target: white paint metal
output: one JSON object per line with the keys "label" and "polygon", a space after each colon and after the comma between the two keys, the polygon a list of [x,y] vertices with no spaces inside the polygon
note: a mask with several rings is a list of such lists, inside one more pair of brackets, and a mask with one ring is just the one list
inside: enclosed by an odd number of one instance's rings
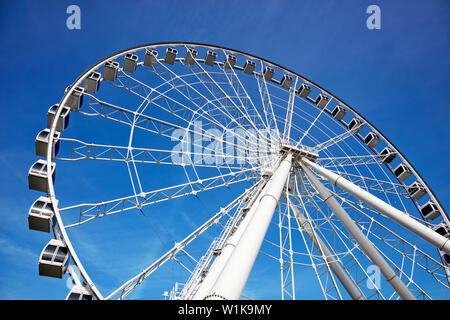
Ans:
{"label": "white paint metal", "polygon": [[434,231],[423,224],[412,218],[406,213],[395,208],[349,181],[339,175],[332,172],[306,159],[301,160],[310,167],[314,169],[331,183],[339,187],[348,192],[376,210],[380,212],[430,243],[439,249],[450,255],[450,240]]}
{"label": "white paint metal", "polygon": [[299,211],[295,205],[294,206],[290,200],[289,202],[290,206],[293,211],[296,218],[298,219],[301,226],[316,248],[319,251],[326,261],[330,268],[339,280],[353,300],[363,300],[366,298],[364,296],[349,277],[336,258],[334,254],[330,251],[328,247],[317,234],[314,234],[313,227],[303,214]]}
{"label": "white paint metal", "polygon": [[267,190],[262,196],[259,202],[254,204],[257,208],[226,264],[213,286],[209,294],[205,299],[210,300],[222,299],[227,300],[235,300],[239,299],[243,290],[254,263],[279,200],[282,191],[290,171],[292,163],[292,156],[289,152],[280,164],[269,181]]}
{"label": "white paint metal", "polygon": [[342,223],[347,230],[357,242],[373,263],[378,266],[385,279],[393,288],[402,299],[407,300],[415,300],[415,296],[413,295],[378,251],[370,241],[362,232],[353,220],[349,217],[347,213],[337,201],[330,191],[325,187],[304,163],[300,162],[301,167],[309,179],[314,188],[317,190],[329,208],[333,211],[336,216]]}
{"label": "white paint metal", "polygon": [[231,255],[233,251],[240,239],[247,226],[251,220],[263,195],[266,193],[269,185],[270,184],[266,183],[257,196],[246,215],[240,223],[235,233],[230,236],[226,241],[222,248],[221,252],[215,259],[209,269],[207,274],[201,283],[197,291],[193,296],[193,300],[202,300],[208,295]]}

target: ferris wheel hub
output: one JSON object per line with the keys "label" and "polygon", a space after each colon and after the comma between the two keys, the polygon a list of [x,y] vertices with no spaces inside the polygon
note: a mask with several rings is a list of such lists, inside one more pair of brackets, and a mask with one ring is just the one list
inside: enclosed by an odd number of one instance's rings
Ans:
{"label": "ferris wheel hub", "polygon": [[281,153],[284,154],[291,153],[294,161],[298,161],[302,158],[305,158],[313,162],[315,162],[316,161],[318,157],[318,153],[314,151],[309,147],[303,144],[300,148],[292,145],[288,145],[286,144],[281,146]]}

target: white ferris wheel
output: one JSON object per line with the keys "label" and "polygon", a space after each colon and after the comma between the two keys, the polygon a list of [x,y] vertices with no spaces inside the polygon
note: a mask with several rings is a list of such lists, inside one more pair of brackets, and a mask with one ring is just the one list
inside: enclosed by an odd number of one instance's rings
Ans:
{"label": "white ferris wheel", "polygon": [[[38,263],[40,275],[61,278],[68,274],[72,284],[66,299],[125,299],[144,286],[147,290],[167,288],[166,297],[173,299],[232,299],[264,297],[286,299],[309,298],[315,292],[325,299],[433,299],[436,292],[450,295],[450,219],[436,196],[414,167],[386,137],[353,108],[320,86],[296,73],[269,61],[240,51],[205,44],[180,42],[151,44],[123,50],[100,61],[81,74],[66,90],[61,101],[48,109],[47,127],[36,136],[36,155],[42,157],[31,166],[28,174],[29,188],[43,193],[31,206],[28,217],[29,229],[52,233],[53,237],[43,249]],[[256,289],[245,291],[249,282]]]}

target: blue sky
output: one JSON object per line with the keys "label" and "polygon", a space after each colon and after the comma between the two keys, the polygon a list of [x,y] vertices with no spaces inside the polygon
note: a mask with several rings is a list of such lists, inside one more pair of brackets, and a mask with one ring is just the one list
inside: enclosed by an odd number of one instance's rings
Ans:
{"label": "blue sky", "polygon": [[[170,41],[183,41],[209,43],[240,50],[267,59],[305,76],[336,95],[350,105],[379,129],[395,144],[422,175],[447,210],[450,204],[449,169],[450,110],[448,106],[450,95],[448,76],[450,72],[450,3],[446,1],[357,1],[185,1],[1,1],[0,6],[0,56],[3,63],[0,97],[2,111],[0,165],[1,176],[0,197],[3,208],[0,212],[0,299],[59,299],[65,296],[65,286],[55,284],[54,279],[44,279],[37,274],[37,258],[48,236],[27,230],[27,212],[38,193],[28,190],[27,173],[30,165],[35,161],[34,138],[45,125],[47,108],[61,99],[65,88],[92,64],[116,51],[141,44]],[[75,3],[81,7],[81,30],[67,30],[66,25],[66,7]],[[381,7],[381,30],[366,29],[366,7],[375,3]]]}

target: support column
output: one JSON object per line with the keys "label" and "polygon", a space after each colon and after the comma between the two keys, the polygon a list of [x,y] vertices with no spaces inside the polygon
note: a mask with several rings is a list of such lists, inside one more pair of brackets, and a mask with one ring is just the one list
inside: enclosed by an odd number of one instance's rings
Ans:
{"label": "support column", "polygon": [[266,183],[263,189],[259,191],[259,193],[256,198],[251,205],[250,209],[245,216],[238,226],[237,230],[226,241],[222,249],[220,254],[215,258],[206,275],[193,297],[193,300],[201,300],[205,298],[209,293],[228,260],[246,228],[248,224],[251,220],[256,210],[261,198],[267,190],[269,183]]}
{"label": "support column", "polygon": [[388,217],[422,238],[439,249],[450,255],[450,240],[434,231],[423,224],[412,218],[407,214],[393,207],[342,177],[306,159],[302,159],[303,162],[314,169],[331,183],[346,191],[361,200],[374,209],[382,213]]}
{"label": "support column", "polygon": [[326,204],[331,209],[354,239],[355,239],[362,249],[373,263],[378,266],[381,272],[387,281],[402,299],[407,300],[415,300],[415,297],[409,290],[396,274],[371,242],[365,236],[359,228],[342,207],[331,193],[316,177],[304,163],[300,161],[300,165],[309,179],[312,185],[321,196]]}
{"label": "support column", "polygon": [[249,222],[227,262],[208,295],[204,299],[211,300],[221,299],[226,300],[235,300],[239,299],[243,290],[259,251],[279,200],[282,191],[290,172],[292,160],[292,156],[289,152],[283,161],[281,161],[268,183],[268,187],[257,205],[255,213]]}
{"label": "support column", "polygon": [[328,247],[322,240],[318,235],[314,234],[313,227],[303,214],[298,210],[296,206],[289,201],[292,210],[299,221],[301,226],[316,248],[326,260],[326,262],[344,287],[349,295],[354,300],[363,300],[366,298],[364,296],[349,277],[338,261]]}

